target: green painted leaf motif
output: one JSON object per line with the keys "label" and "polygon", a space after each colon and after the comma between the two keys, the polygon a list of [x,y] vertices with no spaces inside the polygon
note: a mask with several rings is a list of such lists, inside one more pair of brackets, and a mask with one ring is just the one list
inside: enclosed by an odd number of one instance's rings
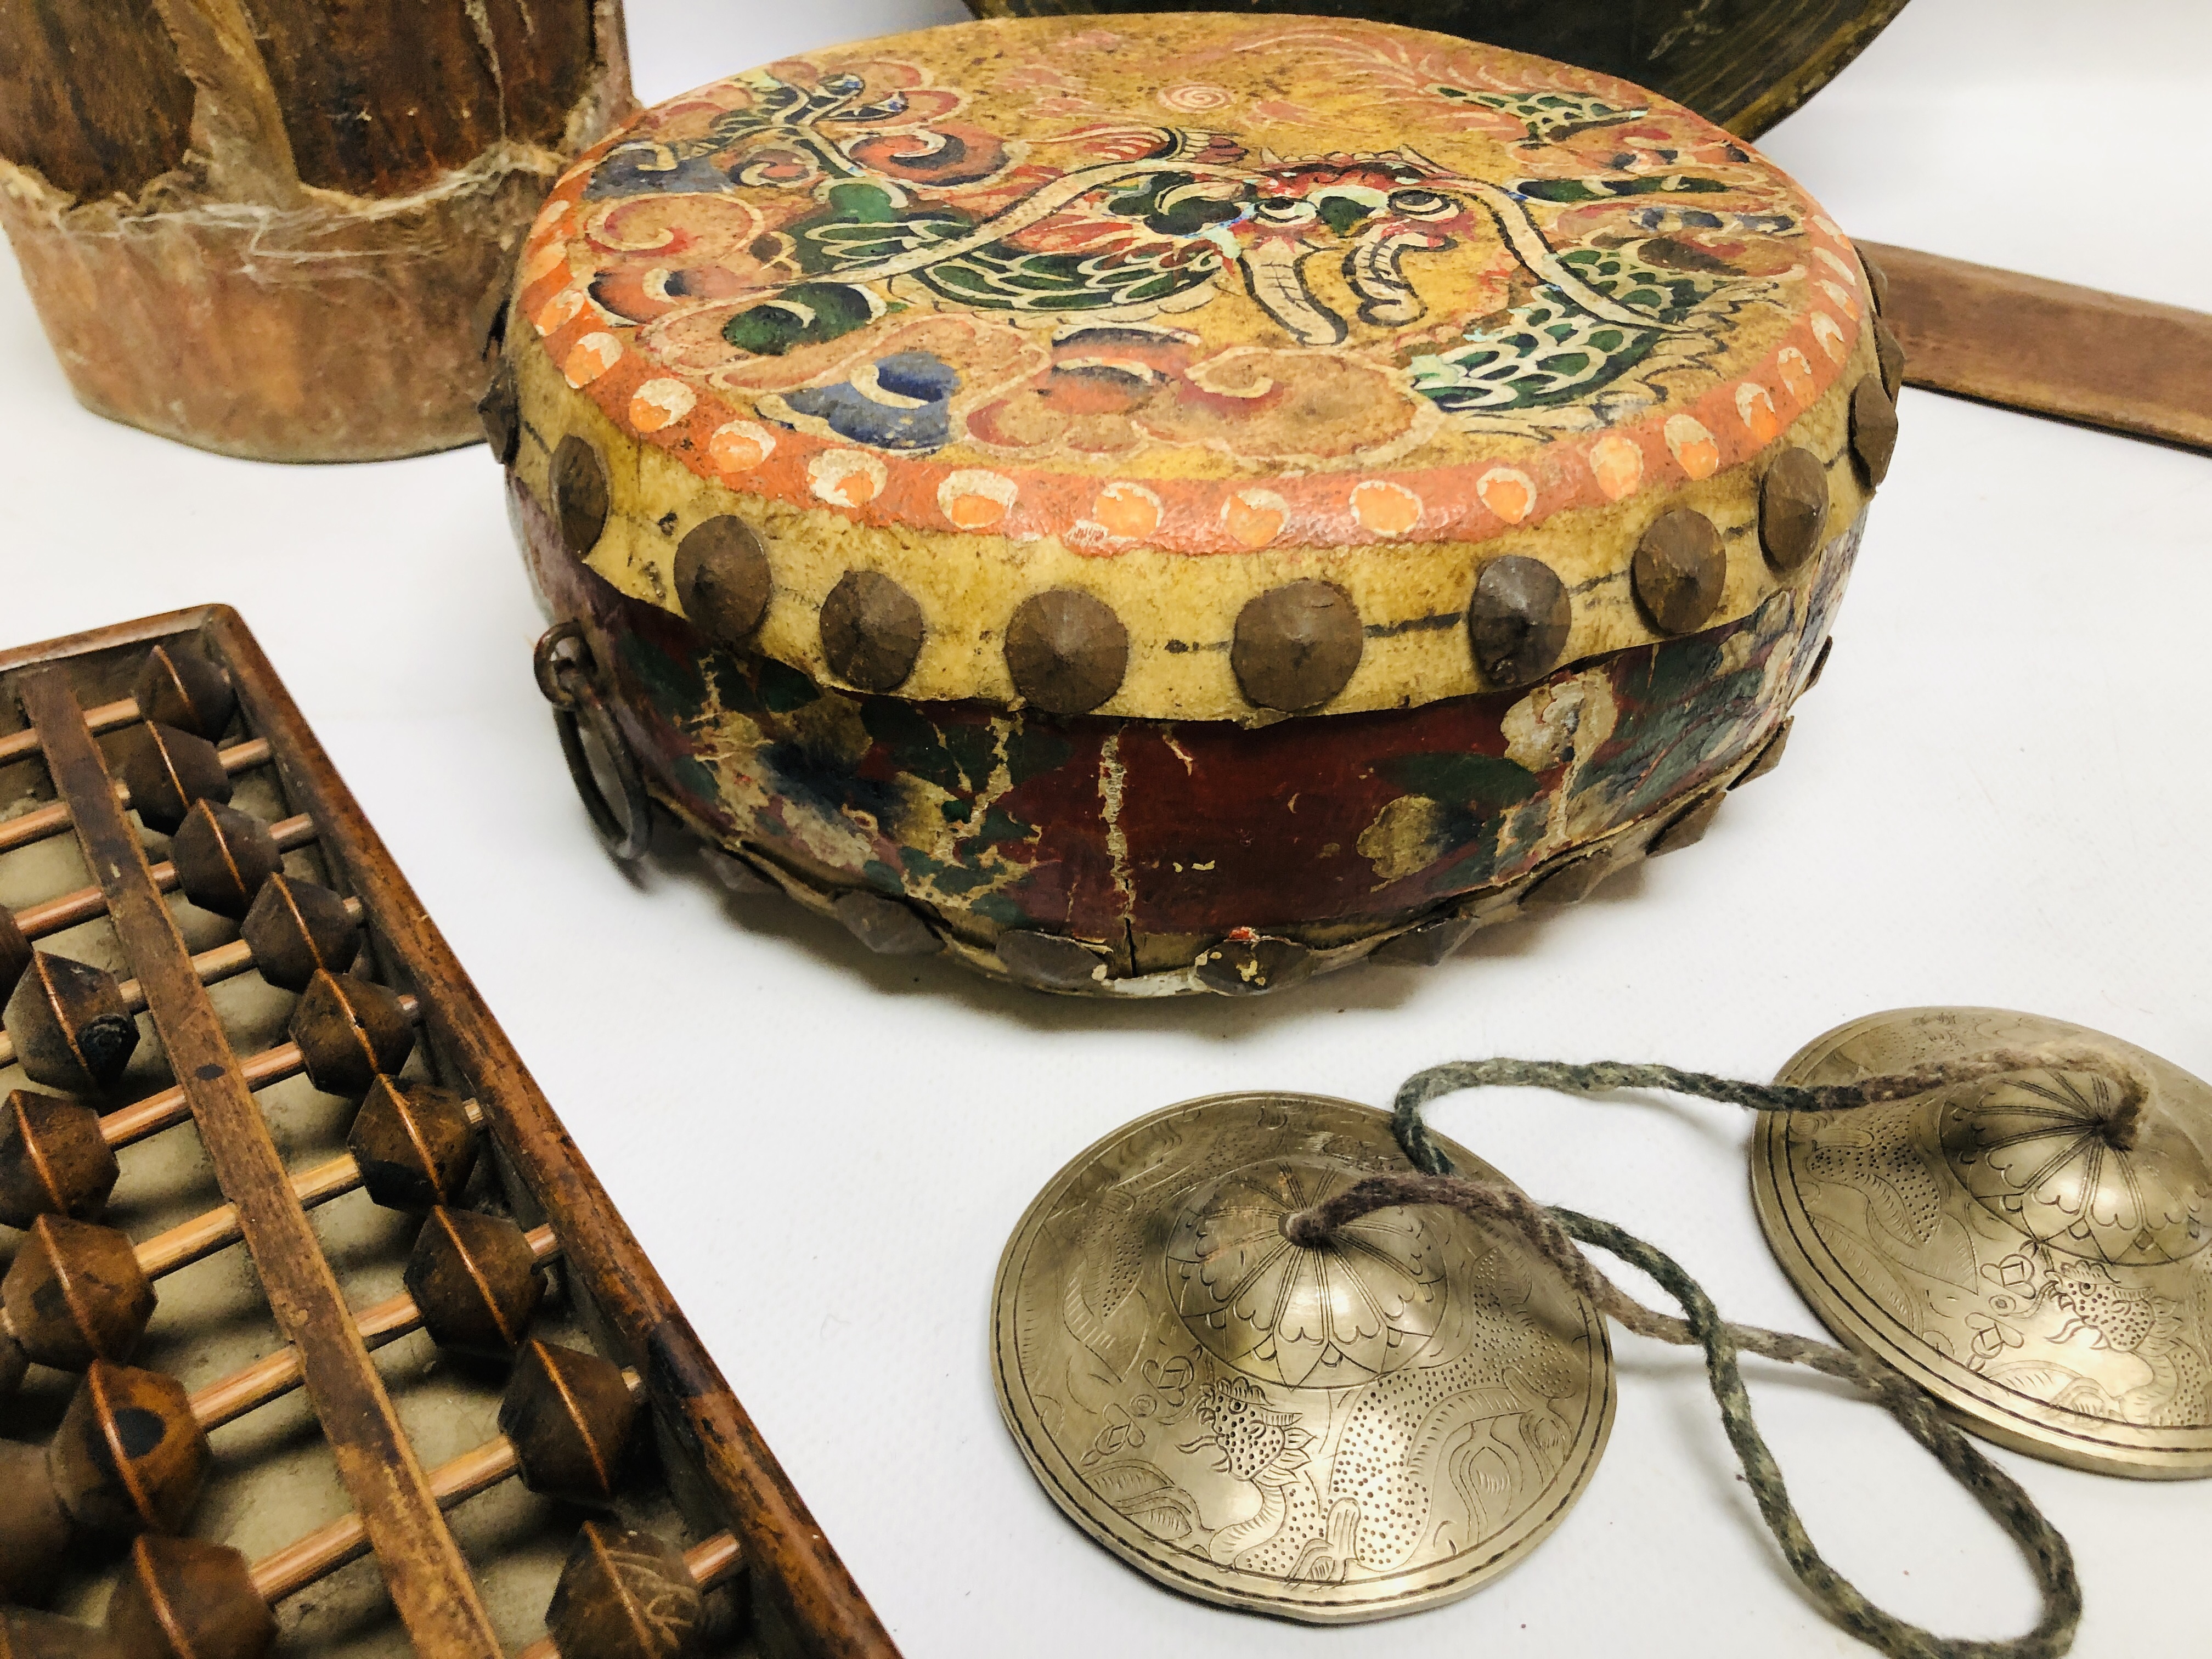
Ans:
{"label": "green painted leaf motif", "polygon": [[1474,105],[1510,115],[1524,123],[1528,140],[1548,143],[1582,131],[1642,118],[1649,112],[1648,106],[1615,106],[1593,95],[1555,93],[1478,91],[1440,82],[1429,89],[1437,95],[1452,102]]}
{"label": "green painted leaf motif", "polygon": [[1511,759],[1468,753],[1432,753],[1395,757],[1378,769],[1385,778],[1408,792],[1449,805],[1477,805],[1492,808],[1518,804],[1534,796],[1538,787],[1537,775]]}
{"label": "green painted leaf motif", "polygon": [[656,710],[680,721],[696,716],[704,705],[707,686],[696,663],[676,658],[636,633],[623,635],[618,645],[624,667],[642,688]]}
{"label": "green painted leaf motif", "polygon": [[831,283],[799,283],[781,290],[775,297],[732,316],[723,325],[723,337],[732,347],[758,356],[781,356],[795,348],[833,340],[865,325],[879,313],[880,304],[863,289],[848,285]]}
{"label": "green painted leaf motif", "polygon": [[[1547,283],[1494,326],[1469,325],[1467,344],[1441,354],[1414,357],[1408,365],[1414,387],[1449,412],[1497,413],[1553,406],[1583,397],[1618,379],[1649,354],[1660,338],[1659,331],[1638,329],[1589,315]],[[1637,257],[1632,249],[1580,248],[1559,256],[1581,283],[1616,302],[1651,316],[1655,324],[1676,323],[1688,317],[1716,284],[1709,274],[1662,269]]]}
{"label": "green painted leaf motif", "polygon": [[1674,194],[1703,194],[1725,191],[1729,186],[1722,181],[1697,175],[1664,174],[1617,179],[1523,179],[1511,187],[1516,194],[1534,199],[1565,205],[1659,193]]}

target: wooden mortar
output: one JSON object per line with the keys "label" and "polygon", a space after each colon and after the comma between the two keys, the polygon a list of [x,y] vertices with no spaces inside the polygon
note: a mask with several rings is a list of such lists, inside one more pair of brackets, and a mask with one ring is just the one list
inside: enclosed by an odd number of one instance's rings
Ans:
{"label": "wooden mortar", "polygon": [[451,447],[476,440],[487,334],[532,215],[566,162],[633,107],[621,0],[368,0],[336,10],[308,0],[0,0],[0,213],[44,325],[80,401],[98,413],[186,443],[241,457],[301,462],[384,459]]}

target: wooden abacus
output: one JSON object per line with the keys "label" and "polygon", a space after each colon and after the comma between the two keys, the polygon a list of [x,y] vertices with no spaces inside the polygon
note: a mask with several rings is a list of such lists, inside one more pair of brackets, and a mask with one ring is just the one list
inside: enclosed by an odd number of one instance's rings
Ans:
{"label": "wooden abacus", "polygon": [[335,773],[240,618],[210,606],[0,655],[0,1227],[16,1230],[0,1290],[0,1659],[258,1659],[274,1645],[463,1659],[664,1659],[708,1650],[890,1656],[892,1644]]}

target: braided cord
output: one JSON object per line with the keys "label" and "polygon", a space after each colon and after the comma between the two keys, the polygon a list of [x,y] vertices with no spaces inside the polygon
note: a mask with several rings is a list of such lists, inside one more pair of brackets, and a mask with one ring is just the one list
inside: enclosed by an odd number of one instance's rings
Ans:
{"label": "braided cord", "polygon": [[2106,1050],[2060,1042],[2031,1048],[2008,1048],[1972,1054],[1902,1073],[1871,1076],[1850,1084],[1819,1085],[1765,1085],[1658,1065],[1610,1061],[1577,1063],[1498,1058],[1443,1063],[1416,1073],[1401,1085],[1394,1101],[1393,1131],[1410,1162],[1427,1174],[1449,1174],[1451,1166],[1426,1129],[1423,1113],[1427,1103],[1446,1094],[1482,1086],[1533,1086],[1583,1095],[1633,1088],[1666,1091],[1771,1112],[1830,1112],[1906,1099],[1943,1087],[2011,1072],[2046,1067],[2078,1068],[2102,1073],[2118,1083],[2121,1097],[2105,1130],[2115,1146],[2130,1145],[2148,1091],[2147,1082],[2133,1066]]}
{"label": "braided cord", "polygon": [[[2083,1607],[2070,1548],[2018,1484],[1975,1448],[1929,1395],[1893,1371],[1826,1343],[1723,1321],[1697,1280],[1665,1253],[1609,1223],[1541,1205],[1510,1186],[1468,1181],[1446,1175],[1407,1173],[1367,1177],[1320,1206],[1287,1217],[1283,1230],[1292,1243],[1312,1248],[1327,1243],[1338,1228],[1374,1210],[1408,1204],[1440,1204],[1516,1231],[1606,1314],[1640,1334],[1704,1349],[1708,1380],[1725,1430],[1762,1516],[1796,1577],[1836,1624],[1893,1659],[2057,1659],[2070,1648]],[[1778,1463],[1757,1428],[1737,1358],[1743,1348],[1851,1380],[1863,1388],[1973,1496],[2027,1556],[2042,1598],[2042,1616],[2030,1632],[2005,1641],[1944,1638],[1880,1609],[1820,1556],[1794,1507]],[[1595,1267],[1576,1240],[1607,1251],[1650,1275],[1684,1309],[1684,1320],[1660,1314],[1630,1297]]]}

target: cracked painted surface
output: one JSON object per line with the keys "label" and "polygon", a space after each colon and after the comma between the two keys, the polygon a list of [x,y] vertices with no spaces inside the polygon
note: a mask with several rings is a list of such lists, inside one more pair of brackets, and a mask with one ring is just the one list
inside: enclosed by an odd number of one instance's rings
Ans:
{"label": "cracked painted surface", "polygon": [[1058,718],[973,702],[921,702],[823,687],[773,658],[716,649],[674,613],[623,595],[564,551],[542,506],[520,484],[511,498],[535,579],[555,613],[580,618],[653,792],[714,839],[823,890],[865,887],[914,902],[956,939],[987,948],[1002,929],[1043,929],[1103,946],[1119,975],[1182,968],[1206,945],[1243,928],[1326,947],[1383,932],[1519,881],[1564,853],[1679,810],[1758,750],[1809,676],[1850,570],[1863,518],[1751,616],[1704,633],[1567,666],[1534,687],[1373,713],[1287,720],[1256,731],[1229,722]]}

